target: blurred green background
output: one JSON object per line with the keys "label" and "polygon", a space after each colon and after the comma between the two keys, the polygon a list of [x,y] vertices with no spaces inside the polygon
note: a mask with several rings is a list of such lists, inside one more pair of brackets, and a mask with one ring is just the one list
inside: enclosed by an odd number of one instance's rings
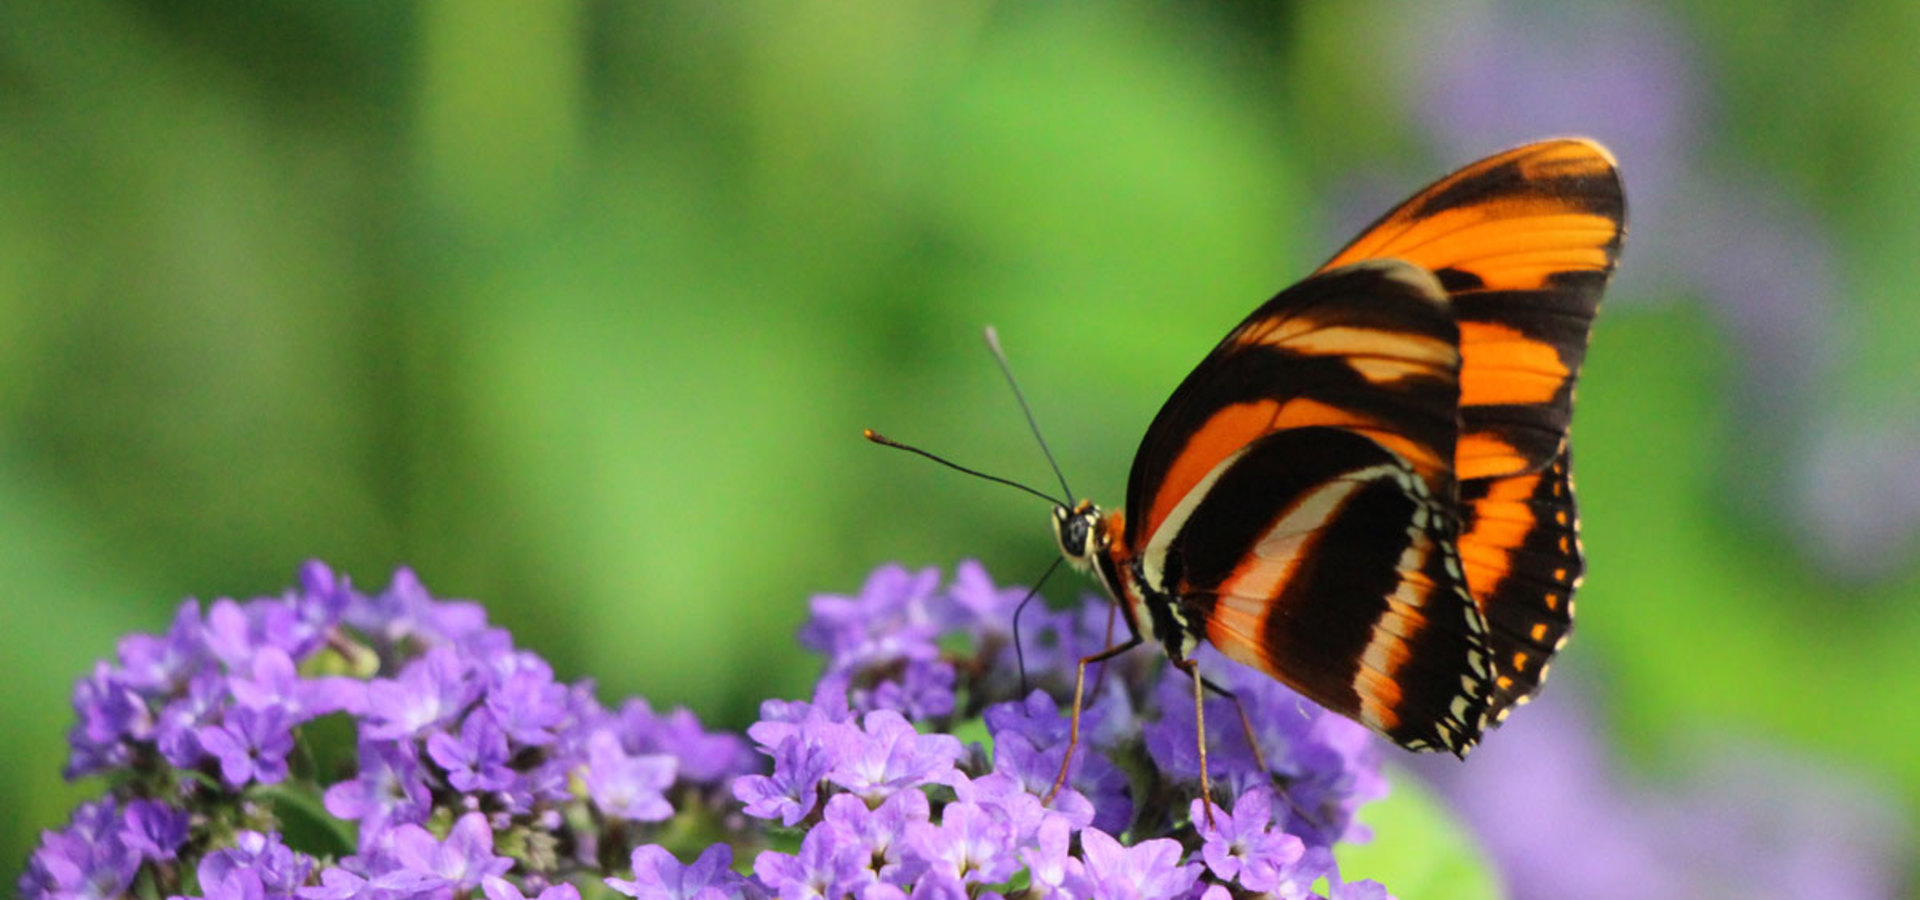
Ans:
{"label": "blurred green background", "polygon": [[1907,819],[1920,799],[1920,253],[1920,5],[1793,2],[1034,5],[993,3],[263,3],[33,3],[0,5],[0,349],[0,716],[0,872],[10,881],[35,838],[92,788],[60,782],[70,685],[126,631],[162,629],[180,599],[279,592],[304,558],[320,557],[373,588],[407,564],[439,595],[475,598],[564,674],[739,727],[767,695],[799,696],[815,670],[791,640],[812,592],[852,590],[881,561],[946,566],[971,555],[1007,582],[1031,579],[1054,553],[1038,502],[862,443],[866,425],[1001,474],[1045,484],[1046,468],[978,338],[995,324],[1076,491],[1118,506],[1137,437],[1170,389],[1238,317],[1328,256],[1357,226],[1449,168],[1529,138],[1584,132],[1615,148],[1629,186],[1630,232],[1622,270],[1594,335],[1574,433],[1591,569],[1566,667],[1602,702],[1607,732],[1630,764],[1657,771],[1677,735],[1730,735],[1805,756],[1871,786]]}

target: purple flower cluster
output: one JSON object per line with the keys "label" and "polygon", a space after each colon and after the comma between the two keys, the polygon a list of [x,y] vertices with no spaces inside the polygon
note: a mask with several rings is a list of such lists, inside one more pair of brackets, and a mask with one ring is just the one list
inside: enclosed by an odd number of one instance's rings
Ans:
{"label": "purple flower cluster", "polygon": [[[977,565],[963,563],[952,588],[941,590],[936,572],[882,568],[855,597],[819,597],[802,640],[828,654],[827,673],[811,702],[768,701],[749,735],[774,762],[771,774],[741,776],[733,786],[748,815],[804,831],[795,852],[764,851],[753,866],[764,889],[781,897],[997,897],[1011,885],[1065,898],[1217,898],[1238,892],[1304,898],[1323,877],[1339,896],[1385,895],[1372,882],[1342,884],[1331,860],[1333,842],[1361,836],[1352,819],[1358,805],[1385,792],[1370,738],[1359,726],[1323,711],[1266,677],[1212,655],[1204,664],[1245,701],[1269,769],[1261,771],[1227,700],[1209,699],[1209,724],[1210,771],[1221,802],[1210,825],[1197,793],[1199,776],[1190,683],[1146,649],[1114,661],[1093,683],[1067,782],[1050,804],[1045,800],[1067,759],[1071,721],[1053,697],[1069,693],[1078,658],[1107,646],[1111,607],[1097,599],[1065,611],[1042,610],[1028,621],[1027,675],[1040,689],[1020,695],[1008,628],[1023,591],[996,588]],[[968,748],[949,734],[919,732],[911,719],[933,728],[953,725],[957,710],[978,710],[992,749]]]}
{"label": "purple flower cluster", "polygon": [[[1078,658],[1106,646],[1112,610],[1099,600],[1027,619],[1025,678],[1013,664],[1012,612],[1025,592],[996,586],[979,566],[965,563],[950,586],[935,572],[882,567],[856,596],[817,597],[801,639],[828,659],[811,701],[768,700],[745,738],[708,732],[686,711],[658,714],[640,700],[603,708],[586,684],[562,685],[539,657],[518,649],[474,604],[436,600],[404,569],[384,592],[363,594],[316,562],[302,569],[299,588],[281,597],[185,605],[166,634],[133,636],[76,688],[70,776],[111,775],[111,796],[83,806],[64,830],[46,833],[19,886],[27,898],[79,896],[334,900],[470,897],[578,900],[582,888],[651,900],[938,897],[977,900],[1022,892],[1073,898],[1309,897],[1322,882],[1333,897],[1384,897],[1378,884],[1342,882],[1330,854],[1336,841],[1360,838],[1353,811],[1385,790],[1365,732],[1253,672],[1212,657],[1205,665],[1247,703],[1268,768],[1261,770],[1231,707],[1209,699],[1209,743],[1216,809],[1200,801],[1189,682],[1148,652],[1125,655],[1095,672],[1065,787],[1048,797],[1068,755],[1070,717],[1055,698],[1069,692]],[[753,853],[741,872],[733,870],[735,849]]]}
{"label": "purple flower cluster", "polygon": [[[588,684],[562,685],[540,657],[517,649],[476,604],[435,600],[409,571],[401,570],[382,593],[362,594],[318,562],[302,568],[297,589],[277,597],[184,604],[165,634],[131,636],[75,688],[69,776],[108,775],[113,795],[81,808],[65,831],[47,833],[20,880],[23,897],[121,896],[144,877],[149,895],[336,900],[359,897],[447,896],[447,891],[544,889],[578,873],[601,874],[603,855],[617,860],[678,817],[727,816],[729,781],[759,764],[740,737],[709,733],[685,710],[660,715],[636,699],[613,711],[599,705]],[[328,823],[333,835],[294,849],[281,831],[290,818]]]}

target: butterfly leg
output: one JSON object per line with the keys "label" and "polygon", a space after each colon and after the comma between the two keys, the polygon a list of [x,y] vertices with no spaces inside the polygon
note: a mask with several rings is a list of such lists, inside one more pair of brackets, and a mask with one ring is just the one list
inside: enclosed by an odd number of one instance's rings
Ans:
{"label": "butterfly leg", "polygon": [[1243,732],[1259,769],[1264,773],[1270,772],[1244,706],[1237,694],[1203,677],[1200,682],[1209,690],[1233,703],[1243,728]]}
{"label": "butterfly leg", "polygon": [[1196,660],[1190,658],[1185,660],[1171,660],[1172,664],[1190,677],[1193,685],[1201,794],[1208,829],[1214,828],[1213,801],[1208,770],[1207,744],[1204,719],[1203,688],[1210,687],[1217,691],[1221,690],[1217,685],[1213,685],[1199,673]]}
{"label": "butterfly leg", "polygon": [[1133,623],[1131,617],[1126,618],[1131,637],[1122,643],[1110,646],[1103,651],[1081,658],[1078,663],[1072,709],[1069,740],[1060,771],[1052,787],[1042,800],[1049,805],[1067,780],[1071,760],[1079,739],[1081,715],[1084,697],[1085,673],[1089,665],[1101,663],[1139,646],[1144,641],[1138,629]]}
{"label": "butterfly leg", "polygon": [[1285,779],[1279,784],[1274,783],[1275,775],[1266,763],[1243,703],[1236,694],[1202,676],[1202,684],[1209,690],[1233,702],[1240,719],[1244,734],[1259,769],[1267,783],[1272,784],[1276,793],[1302,821],[1315,822],[1320,821],[1313,813],[1297,804],[1283,786]]}
{"label": "butterfly leg", "polygon": [[[1115,622],[1119,617],[1120,606],[1116,603],[1109,607],[1109,616],[1103,641],[1108,646],[1112,646]],[[1092,693],[1099,694],[1103,686],[1106,670],[1103,664],[1096,675]]]}

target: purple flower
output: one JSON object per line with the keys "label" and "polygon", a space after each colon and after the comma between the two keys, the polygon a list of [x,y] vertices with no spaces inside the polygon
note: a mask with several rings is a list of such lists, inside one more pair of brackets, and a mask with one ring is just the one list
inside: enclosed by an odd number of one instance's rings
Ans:
{"label": "purple flower", "polygon": [[916,719],[928,719],[948,715],[953,711],[955,703],[954,690],[955,674],[951,665],[945,662],[914,659],[907,661],[899,679],[882,681],[873,687],[861,708],[891,710]]}
{"label": "purple flower", "polygon": [[188,813],[157,801],[137,799],[130,802],[124,811],[124,822],[121,836],[127,849],[140,855],[143,859],[156,862],[171,861],[189,836],[190,817]]}
{"label": "purple flower", "polygon": [[457,820],[445,841],[438,840],[424,828],[416,825],[401,825],[394,830],[394,856],[407,872],[430,877],[433,886],[464,892],[479,887],[484,877],[501,875],[513,866],[513,859],[493,855],[493,834],[485,815],[478,813],[470,813]]}
{"label": "purple flower", "polygon": [[480,690],[470,663],[449,647],[436,647],[404,668],[397,679],[378,679],[369,685],[367,736],[387,739],[410,738],[445,723],[461,713],[478,695]]}
{"label": "purple flower", "polygon": [[[155,725],[155,717],[145,697],[118,677],[118,672],[101,662],[92,676],[76,685],[73,703],[79,722],[72,734],[74,743],[103,748],[112,746],[124,741],[139,741],[151,738]],[[70,778],[85,772],[70,772]]]}
{"label": "purple flower", "polygon": [[521,667],[507,675],[486,692],[486,707],[500,730],[517,743],[528,746],[544,746],[553,740],[553,730],[562,724],[567,712],[565,687],[554,682],[551,669],[542,663]]}
{"label": "purple flower", "polygon": [[202,859],[196,870],[202,886],[217,885],[224,897],[291,897],[306,881],[314,865],[312,859],[289,848],[275,835],[252,831],[242,831],[235,835],[233,847],[214,851]]}
{"label": "purple flower", "polygon": [[820,784],[832,767],[832,759],[826,748],[817,741],[795,734],[784,739],[774,754],[774,771],[770,776],[750,775],[735,779],[733,793],[744,805],[748,815],[765,819],[779,818],[783,825],[792,827],[809,815],[817,804]]}
{"label": "purple flower", "polygon": [[948,592],[957,613],[953,617],[955,623],[985,634],[1010,633],[1014,612],[1029,592],[1023,587],[1000,588],[996,586],[984,567],[975,560],[964,560],[956,568],[953,583]]}
{"label": "purple flower", "polygon": [[79,806],[66,830],[43,832],[41,844],[29,859],[18,885],[22,898],[117,897],[126,893],[141,863],[141,856],[123,843],[114,804],[110,799]]}
{"label": "purple flower", "polygon": [[662,754],[629,755],[621,746],[618,737],[602,730],[589,739],[586,784],[596,806],[608,816],[637,821],[656,821],[672,817],[673,809],[663,796],[663,791],[674,782],[677,765],[673,757]]}
{"label": "purple flower", "polygon": [[228,682],[234,698],[240,706],[258,709],[270,707],[278,708],[294,723],[342,710],[353,712],[365,711],[367,701],[367,685],[357,680],[343,677],[302,678],[298,674],[292,657],[277,647],[263,648],[253,656],[248,677],[235,676]]}
{"label": "purple flower", "polygon": [[802,644],[835,657],[843,657],[856,652],[875,641],[895,643],[904,650],[919,637],[930,637],[939,624],[936,613],[930,607],[937,597],[940,574],[936,568],[910,572],[899,566],[883,566],[870,576],[857,597],[826,595],[813,598],[811,605],[813,616],[799,634]]}
{"label": "purple flower", "polygon": [[976,804],[1010,829],[1012,843],[1023,845],[1031,843],[1042,826],[1050,819],[1060,818],[1076,830],[1095,823],[1095,810],[1083,795],[1069,789],[1063,789],[1050,805],[1042,803],[1039,795],[1026,789],[1018,782],[1003,773],[993,772],[978,778],[959,777],[953,786],[957,799],[965,803]]}
{"label": "purple flower", "polygon": [[[938,590],[939,572],[930,568],[913,574],[898,566],[886,566],[872,574],[858,597],[818,596],[811,603],[814,615],[800,633],[801,643],[828,654],[826,677],[845,682],[850,705],[858,711],[889,709],[917,715],[941,715],[952,709],[952,667],[940,660],[935,638],[951,618],[949,598]],[[904,669],[905,678],[895,674]]]}
{"label": "purple flower", "polygon": [[219,874],[198,876],[206,900],[266,900],[268,895],[261,874],[247,869],[222,870]]}
{"label": "purple flower", "polygon": [[514,773],[508,765],[510,755],[507,738],[484,708],[468,715],[457,737],[447,732],[437,732],[429,736],[426,745],[429,756],[447,773],[448,780],[456,790],[471,793],[480,793],[503,790],[513,783]]}
{"label": "purple flower", "polygon": [[294,746],[291,724],[279,707],[253,708],[237,707],[227,711],[222,725],[202,727],[194,733],[200,745],[219,760],[223,779],[231,788],[241,788],[254,781],[264,784],[276,784],[287,776],[286,758]]}
{"label": "purple flower", "polygon": [[169,764],[184,769],[196,767],[209,753],[202,745],[197,736],[201,728],[220,719],[221,712],[230,700],[228,679],[212,668],[194,675],[188,682],[183,696],[175,696],[162,708],[155,736],[158,750]]}
{"label": "purple flower", "polygon": [[430,813],[432,800],[415,743],[372,740],[363,737],[359,744],[359,773],[354,779],[339,783],[326,790],[324,798],[326,809],[333,815],[346,820],[359,820],[362,841],[394,824],[425,822]]}
{"label": "purple flower", "polygon": [[803,840],[799,854],[791,855],[775,851],[764,851],[754,860],[754,874],[781,900],[817,900],[840,897],[864,883],[866,870],[855,846],[838,839],[839,831],[824,828],[810,831]]}
{"label": "purple flower", "polygon": [[850,794],[836,795],[827,803],[823,818],[825,827],[839,830],[837,840],[851,849],[871,883],[889,882],[898,884],[906,882],[910,873],[905,867],[904,847],[910,829],[930,820],[930,805],[925,794],[918,791],[901,791],[890,796],[877,808],[869,809],[865,802]]}
{"label": "purple flower", "polygon": [[409,639],[417,638],[434,645],[454,643],[478,636],[486,627],[486,613],[475,603],[434,599],[412,570],[404,567],[396,571],[388,589],[376,595],[351,597],[342,614],[344,620],[388,645],[397,645]]}
{"label": "purple flower", "polygon": [[963,884],[995,883],[1007,880],[1017,868],[1014,841],[1016,836],[1012,827],[977,804],[956,801],[943,810],[940,823],[918,823],[908,829],[906,846],[909,859],[919,864],[923,871],[936,871]]}
{"label": "purple flower", "polygon": [[135,690],[158,695],[170,693],[181,683],[212,661],[202,638],[200,610],[197,602],[187,600],[177,610],[172,624],[165,635],[134,634],[125,638],[117,645],[120,683]]}
{"label": "purple flower", "polygon": [[[1035,690],[1025,701],[997,704],[984,711],[985,722],[994,739],[994,772],[1011,779],[1036,798],[1050,792],[1066,757],[1071,723],[1048,695]],[[1075,817],[1077,825],[1091,824],[1113,832],[1123,831],[1133,815],[1126,774],[1099,752],[1076,752],[1070,763],[1068,784],[1054,799],[1054,807]],[[1088,747],[1098,746],[1093,736],[1100,731],[1106,707],[1093,707],[1082,712],[1083,737]]]}
{"label": "purple flower", "polygon": [[1181,864],[1182,849],[1177,841],[1163,838],[1146,841],[1127,847],[1099,829],[1089,828],[1081,833],[1086,873],[1093,887],[1091,896],[1097,900],[1168,900],[1184,896],[1197,882],[1203,867],[1198,864]]}
{"label": "purple flower", "polygon": [[618,893],[641,900],[741,900],[756,897],[758,893],[746,879],[731,870],[732,850],[726,843],[709,846],[693,864],[682,865],[669,851],[657,845],[643,845],[634,849],[631,855],[632,880],[608,878],[604,881]]}
{"label": "purple flower", "polygon": [[1092,884],[1086,880],[1083,861],[1070,854],[1071,827],[1064,817],[1053,817],[1039,824],[1035,842],[1020,850],[1020,858],[1028,867],[1033,885],[1042,890],[1044,896],[1086,897],[1092,893]]}
{"label": "purple flower", "polygon": [[1305,845],[1298,836],[1272,830],[1272,792],[1263,788],[1246,792],[1239,797],[1230,816],[1217,808],[1213,818],[1217,828],[1206,828],[1205,800],[1193,800],[1191,821],[1197,823],[1205,840],[1202,853],[1208,869],[1223,881],[1236,881],[1249,891],[1256,893],[1274,893],[1282,886],[1285,872],[1305,855]]}
{"label": "purple flower", "polygon": [[837,754],[837,762],[828,776],[828,780],[871,801],[877,801],[896,791],[931,784],[948,784],[955,775],[953,766],[963,749],[957,738],[943,734],[921,735],[899,714],[890,710],[877,710],[866,715],[864,734],[849,731],[846,743]]}

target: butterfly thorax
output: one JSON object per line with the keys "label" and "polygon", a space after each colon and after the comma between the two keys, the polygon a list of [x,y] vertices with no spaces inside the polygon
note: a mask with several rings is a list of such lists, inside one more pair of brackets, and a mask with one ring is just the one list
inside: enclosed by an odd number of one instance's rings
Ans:
{"label": "butterfly thorax", "polygon": [[1175,597],[1148,584],[1125,540],[1124,514],[1117,512],[1108,513],[1090,501],[1082,500],[1074,508],[1054,507],[1054,532],[1064,558],[1077,570],[1092,573],[1126,617],[1134,630],[1147,640],[1161,643],[1169,656],[1179,661],[1190,657],[1200,635],[1179,608]]}

